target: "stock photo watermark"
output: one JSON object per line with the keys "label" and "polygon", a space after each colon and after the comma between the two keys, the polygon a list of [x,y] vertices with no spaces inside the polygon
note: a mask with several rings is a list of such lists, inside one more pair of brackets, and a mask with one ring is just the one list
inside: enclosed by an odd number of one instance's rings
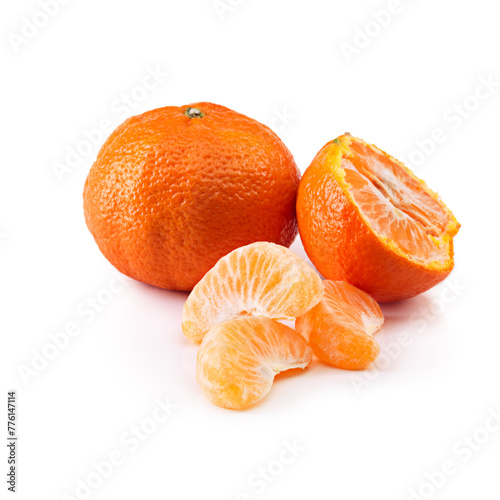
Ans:
{"label": "stock photo watermark", "polygon": [[463,434],[460,438],[455,441],[451,448],[451,452],[449,457],[441,462],[438,467],[424,473],[424,479],[417,487],[408,489],[407,500],[426,500],[432,498],[454,476],[494,437],[500,432],[500,405],[496,408],[491,408],[487,411],[487,415],[481,424],[475,428],[472,432]]}
{"label": "stock photo watermark", "polygon": [[102,486],[104,482],[111,478],[115,471],[124,465],[132,454],[138,451],[142,444],[149,440],[178,409],[177,405],[172,403],[168,398],[156,398],[154,407],[151,413],[140,421],[137,425],[132,425],[121,434],[119,440],[119,444],[98,461],[92,461],[88,471],[74,481],[75,485],[71,493],[63,493],[60,497],[61,500],[85,500],[89,498]]}
{"label": "stock photo watermark", "polygon": [[438,317],[442,316],[449,305],[453,303],[467,290],[467,286],[461,281],[458,275],[452,274],[441,287],[439,295],[431,300],[429,303],[421,307],[410,316],[409,323],[412,328],[411,332],[406,330],[399,333],[396,340],[389,343],[382,348],[379,356],[369,369],[351,375],[351,382],[354,390],[359,394],[372,385],[381,375],[383,371],[388,369],[402,354],[405,350],[415,342],[415,334],[423,333]]}
{"label": "stock photo watermark", "polygon": [[294,464],[307,449],[306,447],[298,443],[295,438],[282,441],[282,447],[278,454],[273,458],[253,472],[247,478],[246,483],[246,487],[234,496],[231,500],[251,500],[265,493],[271,485],[277,481],[286,471],[292,464]]}
{"label": "stock photo watermark", "polygon": [[19,53],[23,48],[39,35],[39,33],[47,27],[50,23],[60,12],[63,7],[73,0],[38,0],[38,9],[28,16],[21,17],[17,31],[12,31],[8,33],[7,37],[11,47],[15,54]]}
{"label": "stock photo watermark", "polygon": [[7,447],[8,451],[7,460],[7,489],[11,492],[16,492],[17,482],[17,465],[18,461],[17,442],[17,392],[13,390],[7,392]]}
{"label": "stock photo watermark", "polygon": [[212,3],[212,6],[218,17],[222,22],[226,19],[226,15],[234,12],[245,0],[214,0]]}
{"label": "stock photo watermark", "polygon": [[370,14],[370,19],[354,28],[354,33],[348,41],[342,41],[339,46],[346,61],[350,64],[354,58],[360,55],[365,49],[369,47],[378,36],[391,25],[394,19],[404,11],[406,6],[415,0],[389,0],[384,8],[377,10],[372,10]]}
{"label": "stock photo watermark", "polygon": [[406,158],[402,156],[402,161],[407,165],[414,168],[423,166],[426,161],[437,151],[438,147],[448,141],[452,134],[459,129],[479,110],[483,103],[492,98],[497,92],[500,87],[500,79],[497,79],[493,74],[486,76],[478,76],[473,90],[467,94],[457,102],[445,109],[441,116],[441,124],[437,126],[425,137],[414,141],[415,146],[409,153]]}
{"label": "stock photo watermark", "polygon": [[279,108],[272,108],[271,113],[271,118],[269,121],[269,125],[275,132],[279,133],[283,133],[286,128],[292,124],[292,122],[296,120],[297,116],[289,110],[287,106],[283,106]]}
{"label": "stock photo watermark", "polygon": [[87,158],[95,153],[97,149],[101,147],[105,140],[114,129],[117,123],[123,121],[130,116],[135,109],[149,97],[150,93],[154,91],[167,81],[171,73],[157,65],[153,67],[147,66],[140,82],[119,96],[110,103],[110,115],[101,119],[93,128],[83,130],[79,139],[72,145],[67,145],[63,159],[52,162],[51,167],[58,181],[62,182],[66,177],[77,169]]}
{"label": "stock photo watermark", "polygon": [[29,362],[19,364],[17,368],[18,373],[25,385],[29,385],[57,359],[63,351],[71,345],[75,338],[79,337],[87,326],[94,322],[98,316],[112,304],[116,296],[124,291],[128,284],[127,279],[115,272],[114,276],[109,279],[106,286],[100,289],[76,305],[72,319],[68,320],[62,328],[48,333],[48,338],[42,346],[37,349],[31,349]]}

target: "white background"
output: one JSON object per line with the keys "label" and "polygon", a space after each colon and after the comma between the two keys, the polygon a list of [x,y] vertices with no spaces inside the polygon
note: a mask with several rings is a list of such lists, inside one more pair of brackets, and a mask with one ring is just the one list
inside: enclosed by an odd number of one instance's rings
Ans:
{"label": "white background", "polygon": [[[492,0],[457,1],[403,0],[383,27],[373,14],[394,6],[389,0],[342,1],[222,0],[218,11],[210,0],[188,1],[72,0],[61,6],[41,28],[26,27],[29,20],[45,23],[36,0],[3,2],[0,23],[2,35],[0,229],[2,399],[9,388],[18,390],[18,499],[83,498],[78,481],[92,482],[91,498],[202,499],[207,500],[320,498],[354,500],[499,498],[500,433],[488,415],[499,411],[500,341],[498,322],[498,154],[500,87],[478,88],[482,79],[500,82],[498,8]],[[215,407],[204,398],[194,380],[196,347],[183,339],[180,320],[186,294],[161,290],[123,278],[122,285],[86,230],[82,209],[82,186],[104,136],[96,127],[114,128],[127,117],[156,107],[187,104],[201,99],[223,104],[272,126],[291,150],[302,172],[324,144],[347,130],[412,163],[415,172],[438,191],[462,224],[456,245],[456,269],[445,283],[413,300],[383,306],[387,322],[377,337],[383,351],[379,362],[367,373],[350,373],[314,363],[304,374],[279,378],[268,397],[249,412],[233,412]],[[19,371],[52,343],[50,338],[67,327],[76,324],[80,331],[46,365],[24,380]],[[112,454],[122,454],[122,461],[100,485],[92,463],[105,461]],[[178,406],[164,423],[154,424],[158,397]],[[129,432],[142,422],[149,433],[135,451]],[[85,153],[61,174],[69,148],[78,148]],[[158,82],[138,89],[149,71],[157,71]],[[454,472],[444,477],[437,472],[446,460]],[[428,143],[436,128],[443,130],[438,145]],[[286,443],[298,445],[297,457],[283,451]],[[2,444],[1,469],[5,479],[7,448]],[[417,153],[416,140],[427,143],[427,156]],[[356,47],[349,61],[344,43]],[[291,249],[305,256],[298,239]],[[93,136],[97,145],[85,144],[85,134]],[[426,483],[430,474],[441,486]],[[94,298],[99,311],[89,312]],[[2,479],[2,499],[8,484]]]}

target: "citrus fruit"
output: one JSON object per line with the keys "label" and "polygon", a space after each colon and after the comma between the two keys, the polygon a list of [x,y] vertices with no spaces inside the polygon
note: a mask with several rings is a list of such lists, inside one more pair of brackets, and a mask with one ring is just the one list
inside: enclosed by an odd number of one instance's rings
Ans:
{"label": "citrus fruit", "polygon": [[121,272],[135,279],[166,289],[190,290],[221,257],[236,248],[257,241],[271,241],[288,247],[297,235],[295,204],[300,175],[292,155],[281,141],[269,128],[254,120],[222,106],[205,102],[186,106],[160,108],[129,118],[112,133],[101,149],[86,181],[83,195],[86,223],[104,256]]}
{"label": "citrus fruit", "polygon": [[320,301],[323,291],[320,277],[312,268],[287,248],[267,242],[258,242],[237,249],[220,259],[195,287],[189,296],[184,306],[182,318],[182,328],[185,335],[196,341],[201,341],[203,337],[213,326],[224,321],[244,316],[261,316],[275,319],[292,320],[306,312]]}
{"label": "citrus fruit", "polygon": [[344,369],[356,370],[365,368],[376,359],[380,351],[378,344],[373,338],[373,334],[380,329],[384,321],[382,312],[376,301],[366,293],[344,281],[335,281],[325,280],[323,284],[325,293],[320,303],[296,320],[295,328],[309,343],[316,357],[327,364]]}
{"label": "citrus fruit", "polygon": [[300,235],[305,249],[312,262],[325,278],[346,281],[367,292],[377,301],[384,302],[406,299],[423,292],[443,280],[453,270],[453,238],[460,226],[452,213],[433,191],[400,162],[377,148],[346,133],[322,148],[304,174],[299,187],[297,202],[297,215]]}
{"label": "citrus fruit", "polygon": [[270,391],[275,375],[279,372],[294,368],[306,368],[312,360],[312,350],[303,337],[290,328],[271,319],[246,317],[224,322],[217,325],[204,337],[197,356],[197,381],[209,400],[218,406],[231,409],[242,409],[257,403]]}

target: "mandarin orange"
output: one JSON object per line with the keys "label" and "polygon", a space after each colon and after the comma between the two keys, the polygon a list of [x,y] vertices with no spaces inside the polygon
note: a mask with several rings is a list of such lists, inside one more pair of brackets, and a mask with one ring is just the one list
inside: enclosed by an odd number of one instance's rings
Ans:
{"label": "mandarin orange", "polygon": [[453,238],[461,226],[437,194],[432,191],[403,164],[374,146],[347,133],[322,148],[304,174],[299,187],[297,202],[297,213],[300,235],[305,249],[312,262],[325,278],[346,281],[367,292],[377,301],[386,302],[410,298],[423,292],[445,279],[454,267]]}
{"label": "mandarin orange", "polygon": [[292,155],[282,142],[269,128],[254,120],[220,105],[201,102],[186,106],[160,108],[129,118],[111,134],[101,149],[86,181],[83,196],[86,223],[104,256],[121,272],[135,279],[166,289],[190,290],[220,258],[236,248],[257,241],[268,241],[289,247],[297,235],[295,204],[300,175]]}

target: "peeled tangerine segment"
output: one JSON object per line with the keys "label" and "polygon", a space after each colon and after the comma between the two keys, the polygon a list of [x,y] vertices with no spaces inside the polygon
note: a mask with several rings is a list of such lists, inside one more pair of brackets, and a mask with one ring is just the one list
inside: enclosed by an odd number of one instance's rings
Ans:
{"label": "peeled tangerine segment", "polygon": [[182,319],[182,328],[185,336],[200,342],[207,332],[218,323],[239,317],[258,316],[283,320],[292,320],[305,313],[319,302],[323,294],[322,284],[319,275],[307,264],[287,248],[269,242],[257,242],[237,249],[220,259],[217,263],[194,288],[185,304]]}
{"label": "peeled tangerine segment", "polygon": [[378,304],[370,295],[346,282],[326,280],[323,283],[325,293],[320,303],[295,321],[296,330],[308,340],[317,358],[334,367],[353,370],[364,369],[376,359],[380,351],[378,344],[373,338],[373,334],[380,329],[384,321],[382,312]]}
{"label": "peeled tangerine segment", "polygon": [[270,390],[275,376],[279,372],[294,368],[305,368],[310,364],[313,354],[310,347],[301,335],[285,325],[268,318],[255,318],[247,317],[224,322],[217,325],[204,337],[197,358],[197,381],[209,400],[218,406],[230,409],[243,409],[256,403],[266,396]]}

